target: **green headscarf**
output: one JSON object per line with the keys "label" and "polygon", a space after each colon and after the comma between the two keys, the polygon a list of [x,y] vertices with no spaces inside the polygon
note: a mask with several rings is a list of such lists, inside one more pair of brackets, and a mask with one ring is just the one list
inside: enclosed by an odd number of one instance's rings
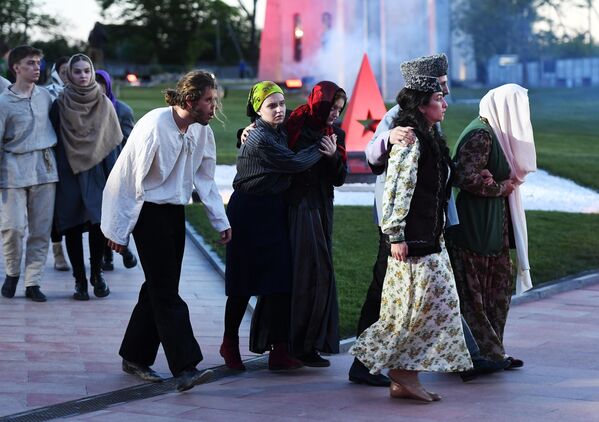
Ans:
{"label": "green headscarf", "polygon": [[271,95],[275,93],[283,94],[283,90],[279,86],[273,82],[269,81],[262,81],[255,84],[251,89],[249,93],[248,100],[248,116],[253,117],[260,108],[266,98]]}

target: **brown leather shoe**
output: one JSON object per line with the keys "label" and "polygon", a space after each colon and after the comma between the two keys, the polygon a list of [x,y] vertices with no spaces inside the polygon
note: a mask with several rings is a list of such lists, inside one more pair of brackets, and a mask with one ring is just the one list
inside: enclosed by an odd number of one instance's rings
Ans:
{"label": "brown leather shoe", "polygon": [[122,362],[122,370],[127,373],[133,375],[137,376],[145,381],[154,382],[161,382],[164,380],[161,376],[148,366],[134,363],[123,359]]}
{"label": "brown leather shoe", "polygon": [[180,392],[186,391],[192,388],[197,385],[204,383],[210,380],[213,376],[213,371],[210,370],[200,371],[195,368],[188,370],[186,370],[177,377],[177,385],[176,389]]}

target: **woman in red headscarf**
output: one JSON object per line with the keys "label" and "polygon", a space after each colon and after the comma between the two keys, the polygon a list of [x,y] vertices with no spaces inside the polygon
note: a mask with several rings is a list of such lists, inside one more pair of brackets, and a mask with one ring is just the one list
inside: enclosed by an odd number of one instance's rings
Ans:
{"label": "woman in red headscarf", "polygon": [[[332,82],[324,81],[315,85],[308,98],[308,102],[294,110],[285,124],[288,135],[288,146],[296,152],[320,142],[323,137],[328,137],[337,143],[337,152],[331,157],[324,157],[311,168],[293,176],[291,186],[288,190],[290,236],[293,268],[291,317],[291,350],[306,366],[325,367],[330,365],[329,361],[320,357],[319,352],[339,353],[338,306],[332,251],[333,195],[334,186],[342,186],[347,174],[344,131],[333,125],[345,106],[347,97],[343,89]],[[258,303],[256,314],[261,311]]]}

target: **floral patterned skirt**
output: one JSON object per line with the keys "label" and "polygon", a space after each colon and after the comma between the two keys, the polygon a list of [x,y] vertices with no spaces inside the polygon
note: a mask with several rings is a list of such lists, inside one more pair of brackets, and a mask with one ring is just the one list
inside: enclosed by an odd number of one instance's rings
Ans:
{"label": "floral patterned skirt", "polygon": [[404,263],[389,256],[387,271],[383,287],[379,320],[360,335],[350,352],[369,368],[372,374],[378,374],[383,368],[421,371],[450,372],[464,371],[473,367],[465,342],[461,322],[459,301],[447,251],[443,244],[441,253],[418,257],[409,257]]}

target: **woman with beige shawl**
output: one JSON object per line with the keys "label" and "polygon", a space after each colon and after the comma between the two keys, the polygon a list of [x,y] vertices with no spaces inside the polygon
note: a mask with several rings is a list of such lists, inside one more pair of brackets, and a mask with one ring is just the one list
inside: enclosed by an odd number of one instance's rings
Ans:
{"label": "woman with beige shawl", "polygon": [[513,288],[514,273],[508,249],[516,247],[517,255],[516,292],[520,293],[532,288],[528,253],[526,221],[519,188],[527,174],[536,170],[536,158],[527,91],[517,84],[506,84],[490,91],[481,99],[479,115],[463,131],[456,146],[454,161],[456,165],[454,183],[459,189],[456,202],[460,224],[448,229],[447,237],[450,255],[460,299],[461,311],[472,331],[487,369],[509,369],[523,366],[523,361],[506,355],[503,343],[503,336]]}
{"label": "woman with beige shawl", "polygon": [[109,173],[116,160],[117,155],[115,149],[120,143],[123,137],[115,110],[110,101],[102,92],[95,80],[93,64],[89,58],[81,53],[71,57],[67,65],[67,79],[65,88],[53,105],[50,115],[58,140],[56,153],[59,181],[57,186],[54,224],[59,232],[65,235],[67,251],[72,266],[75,279],[75,292],[73,296],[75,300],[89,300],[86,274],[83,254],[82,233],[89,230],[89,242],[91,271],[90,280],[96,297],[106,297],[110,291],[102,275],[101,265],[103,250],[106,241],[100,229],[102,194]]}

